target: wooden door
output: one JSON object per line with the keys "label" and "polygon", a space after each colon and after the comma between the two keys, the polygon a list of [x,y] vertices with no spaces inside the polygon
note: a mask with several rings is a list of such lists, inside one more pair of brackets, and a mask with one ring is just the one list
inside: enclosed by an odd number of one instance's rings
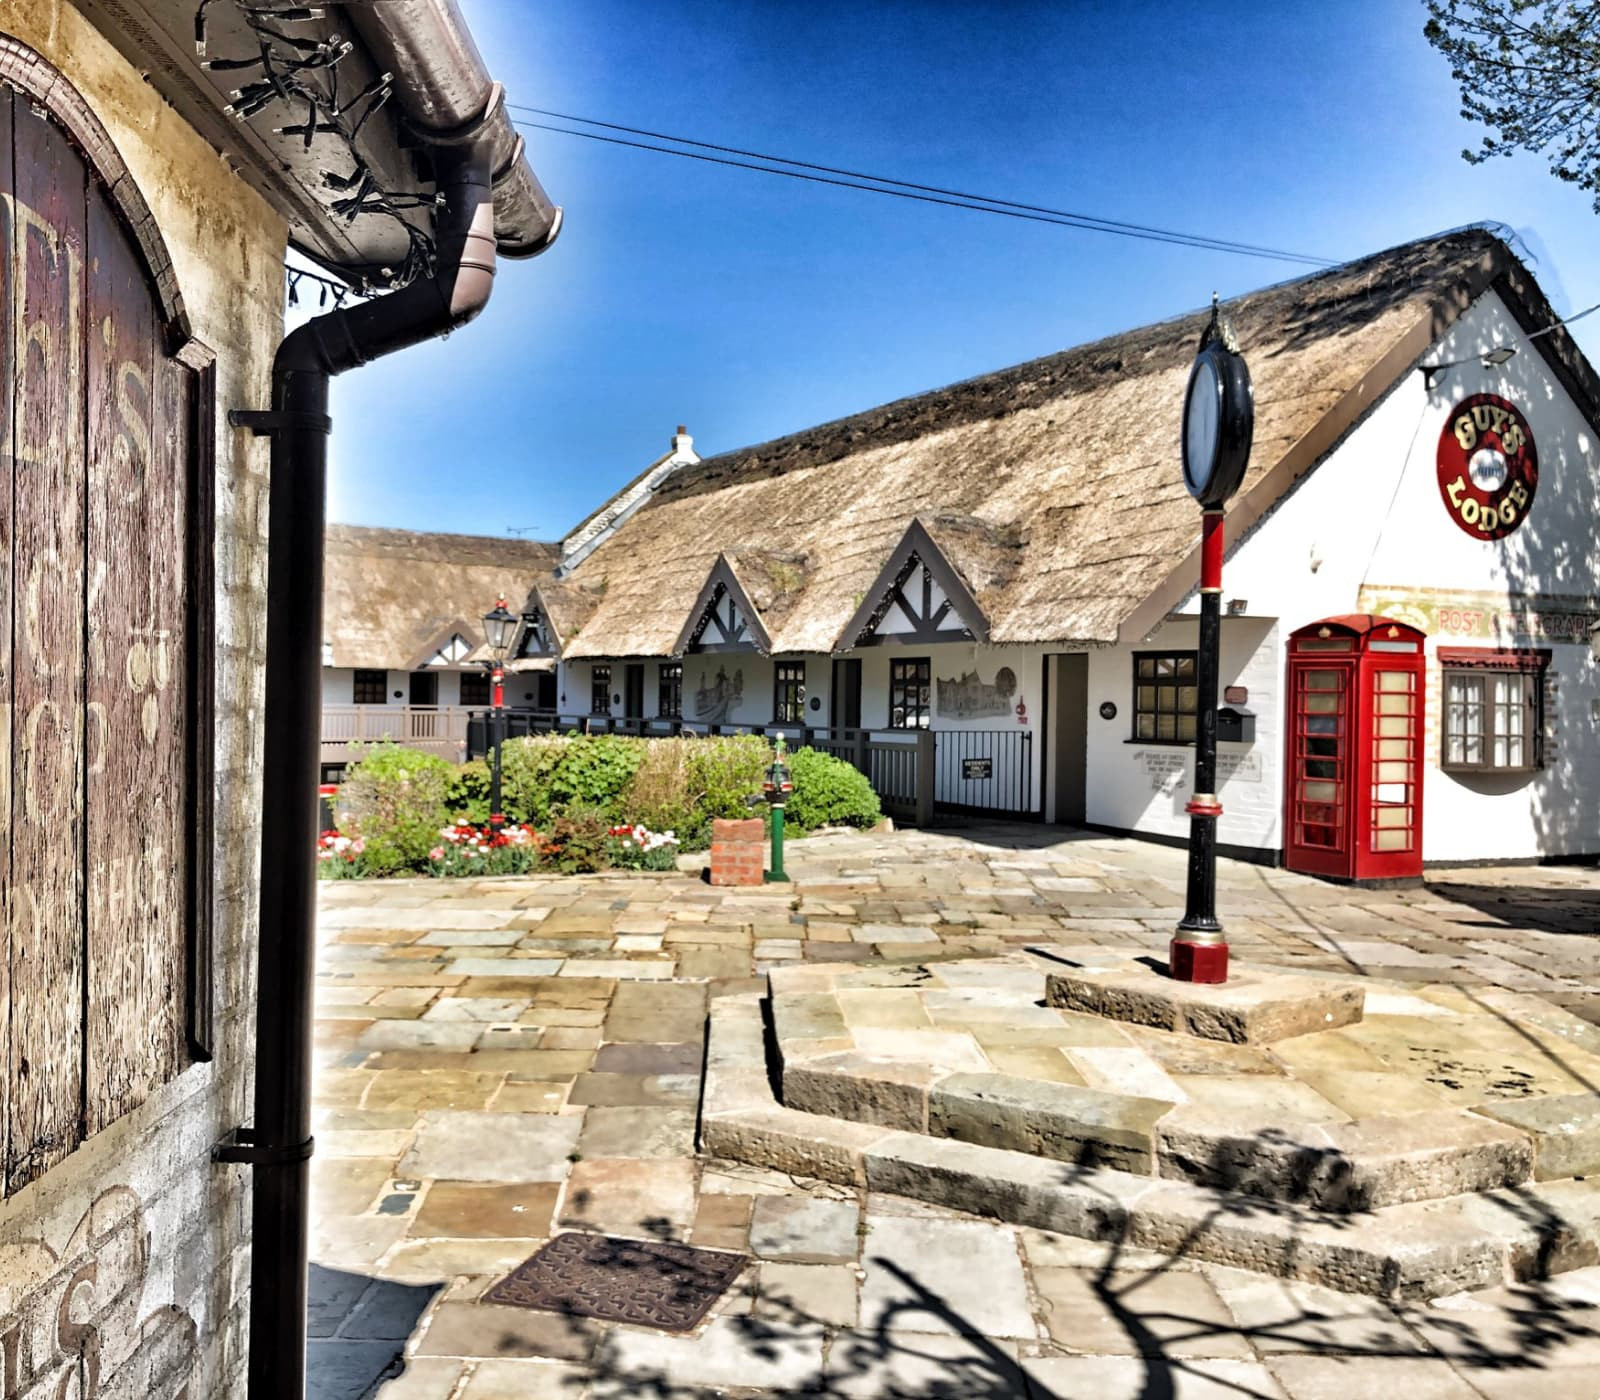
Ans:
{"label": "wooden door", "polygon": [[436,706],[438,702],[438,672],[419,671],[410,673],[408,703],[413,706]]}
{"label": "wooden door", "polygon": [[624,716],[629,719],[638,719],[643,717],[644,665],[630,663],[625,666],[624,675]]}
{"label": "wooden door", "polygon": [[125,200],[115,204],[63,127],[10,87],[0,87],[0,360],[6,386],[0,404],[9,486],[0,495],[0,727],[7,741],[0,765],[0,802],[10,834],[0,861],[0,1194],[13,1193],[63,1159],[83,1140],[141,1103],[184,1065],[192,845],[195,835],[194,639],[200,633],[188,594],[196,547],[191,530],[197,377],[168,354],[162,310],[139,246],[124,221]]}
{"label": "wooden door", "polygon": [[836,729],[858,729],[861,725],[861,706],[862,678],[861,661],[859,657],[837,659],[833,662],[830,725]]}
{"label": "wooden door", "polygon": [[1087,655],[1079,653],[1056,656],[1056,686],[1051,702],[1055,720],[1050,732],[1054,763],[1054,819],[1057,823],[1078,825],[1086,821],[1086,771],[1088,712]]}

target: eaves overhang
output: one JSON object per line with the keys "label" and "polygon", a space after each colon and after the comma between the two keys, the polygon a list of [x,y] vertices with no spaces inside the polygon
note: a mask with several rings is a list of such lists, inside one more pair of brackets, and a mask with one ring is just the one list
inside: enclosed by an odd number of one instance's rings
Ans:
{"label": "eaves overhang", "polygon": [[227,111],[236,90],[256,74],[238,69],[207,70],[207,59],[246,59],[260,49],[235,0],[209,0],[203,9],[204,54],[197,51],[199,0],[78,0],[89,19],[238,174],[287,219],[290,243],[332,272],[382,288],[404,261],[411,240],[404,223],[426,233],[433,217],[427,204],[395,214],[367,212],[348,220],[331,207],[340,194],[324,177],[349,175],[355,156],[391,192],[428,195],[432,185],[427,146],[481,136],[491,143],[497,251],[505,257],[531,256],[550,246],[562,220],[527,161],[519,138],[454,0],[348,0],[293,26],[296,38],[343,38],[351,48],[338,65],[339,91],[353,97],[387,74],[392,78],[392,98],[363,123],[351,146],[335,135],[284,135],[277,128],[305,123],[306,109],[274,100],[244,120]]}

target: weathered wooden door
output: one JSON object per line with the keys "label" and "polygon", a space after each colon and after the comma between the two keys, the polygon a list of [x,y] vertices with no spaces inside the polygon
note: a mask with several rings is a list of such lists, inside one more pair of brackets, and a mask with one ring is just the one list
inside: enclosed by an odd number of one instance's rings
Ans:
{"label": "weathered wooden door", "polygon": [[185,1036],[189,855],[192,839],[191,642],[197,630],[188,610],[194,372],[167,354],[162,313],[144,258],[115,202],[65,130],[11,88],[0,85],[0,445],[8,470],[0,495],[0,802],[9,838],[0,850],[0,1194],[14,1193],[146,1097],[187,1063]]}

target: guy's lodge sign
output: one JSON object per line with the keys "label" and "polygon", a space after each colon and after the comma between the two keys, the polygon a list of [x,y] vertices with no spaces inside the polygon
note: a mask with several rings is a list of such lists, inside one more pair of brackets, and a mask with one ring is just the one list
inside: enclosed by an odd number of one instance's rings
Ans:
{"label": "guy's lodge sign", "polygon": [[1524,521],[1532,504],[1537,483],[1537,455],[1533,436],[1524,416],[1512,403],[1493,394],[1469,396],[1454,408],[1440,435],[1437,452],[1438,483],[1443,503],[1458,527],[1475,538],[1497,540],[1507,536]]}

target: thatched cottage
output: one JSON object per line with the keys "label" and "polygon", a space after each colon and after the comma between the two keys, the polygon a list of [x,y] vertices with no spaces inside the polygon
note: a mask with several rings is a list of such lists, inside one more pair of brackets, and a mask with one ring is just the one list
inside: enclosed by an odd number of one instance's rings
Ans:
{"label": "thatched cottage", "polygon": [[[1194,725],[1199,512],[1181,482],[1177,436],[1187,375],[1206,315],[1196,312],[661,474],[527,593],[522,652],[557,660],[560,715],[618,728],[784,727],[853,753],[847,731],[870,730],[873,747],[922,743],[938,804],[1172,840],[1186,837]],[[1586,634],[1600,612],[1595,526],[1600,384],[1524,266],[1494,234],[1475,229],[1428,238],[1224,304],[1254,377],[1257,415],[1251,470],[1229,509],[1221,679],[1228,708],[1220,757],[1223,849],[1334,875],[1393,873],[1429,861],[1600,853],[1600,699]]]}

